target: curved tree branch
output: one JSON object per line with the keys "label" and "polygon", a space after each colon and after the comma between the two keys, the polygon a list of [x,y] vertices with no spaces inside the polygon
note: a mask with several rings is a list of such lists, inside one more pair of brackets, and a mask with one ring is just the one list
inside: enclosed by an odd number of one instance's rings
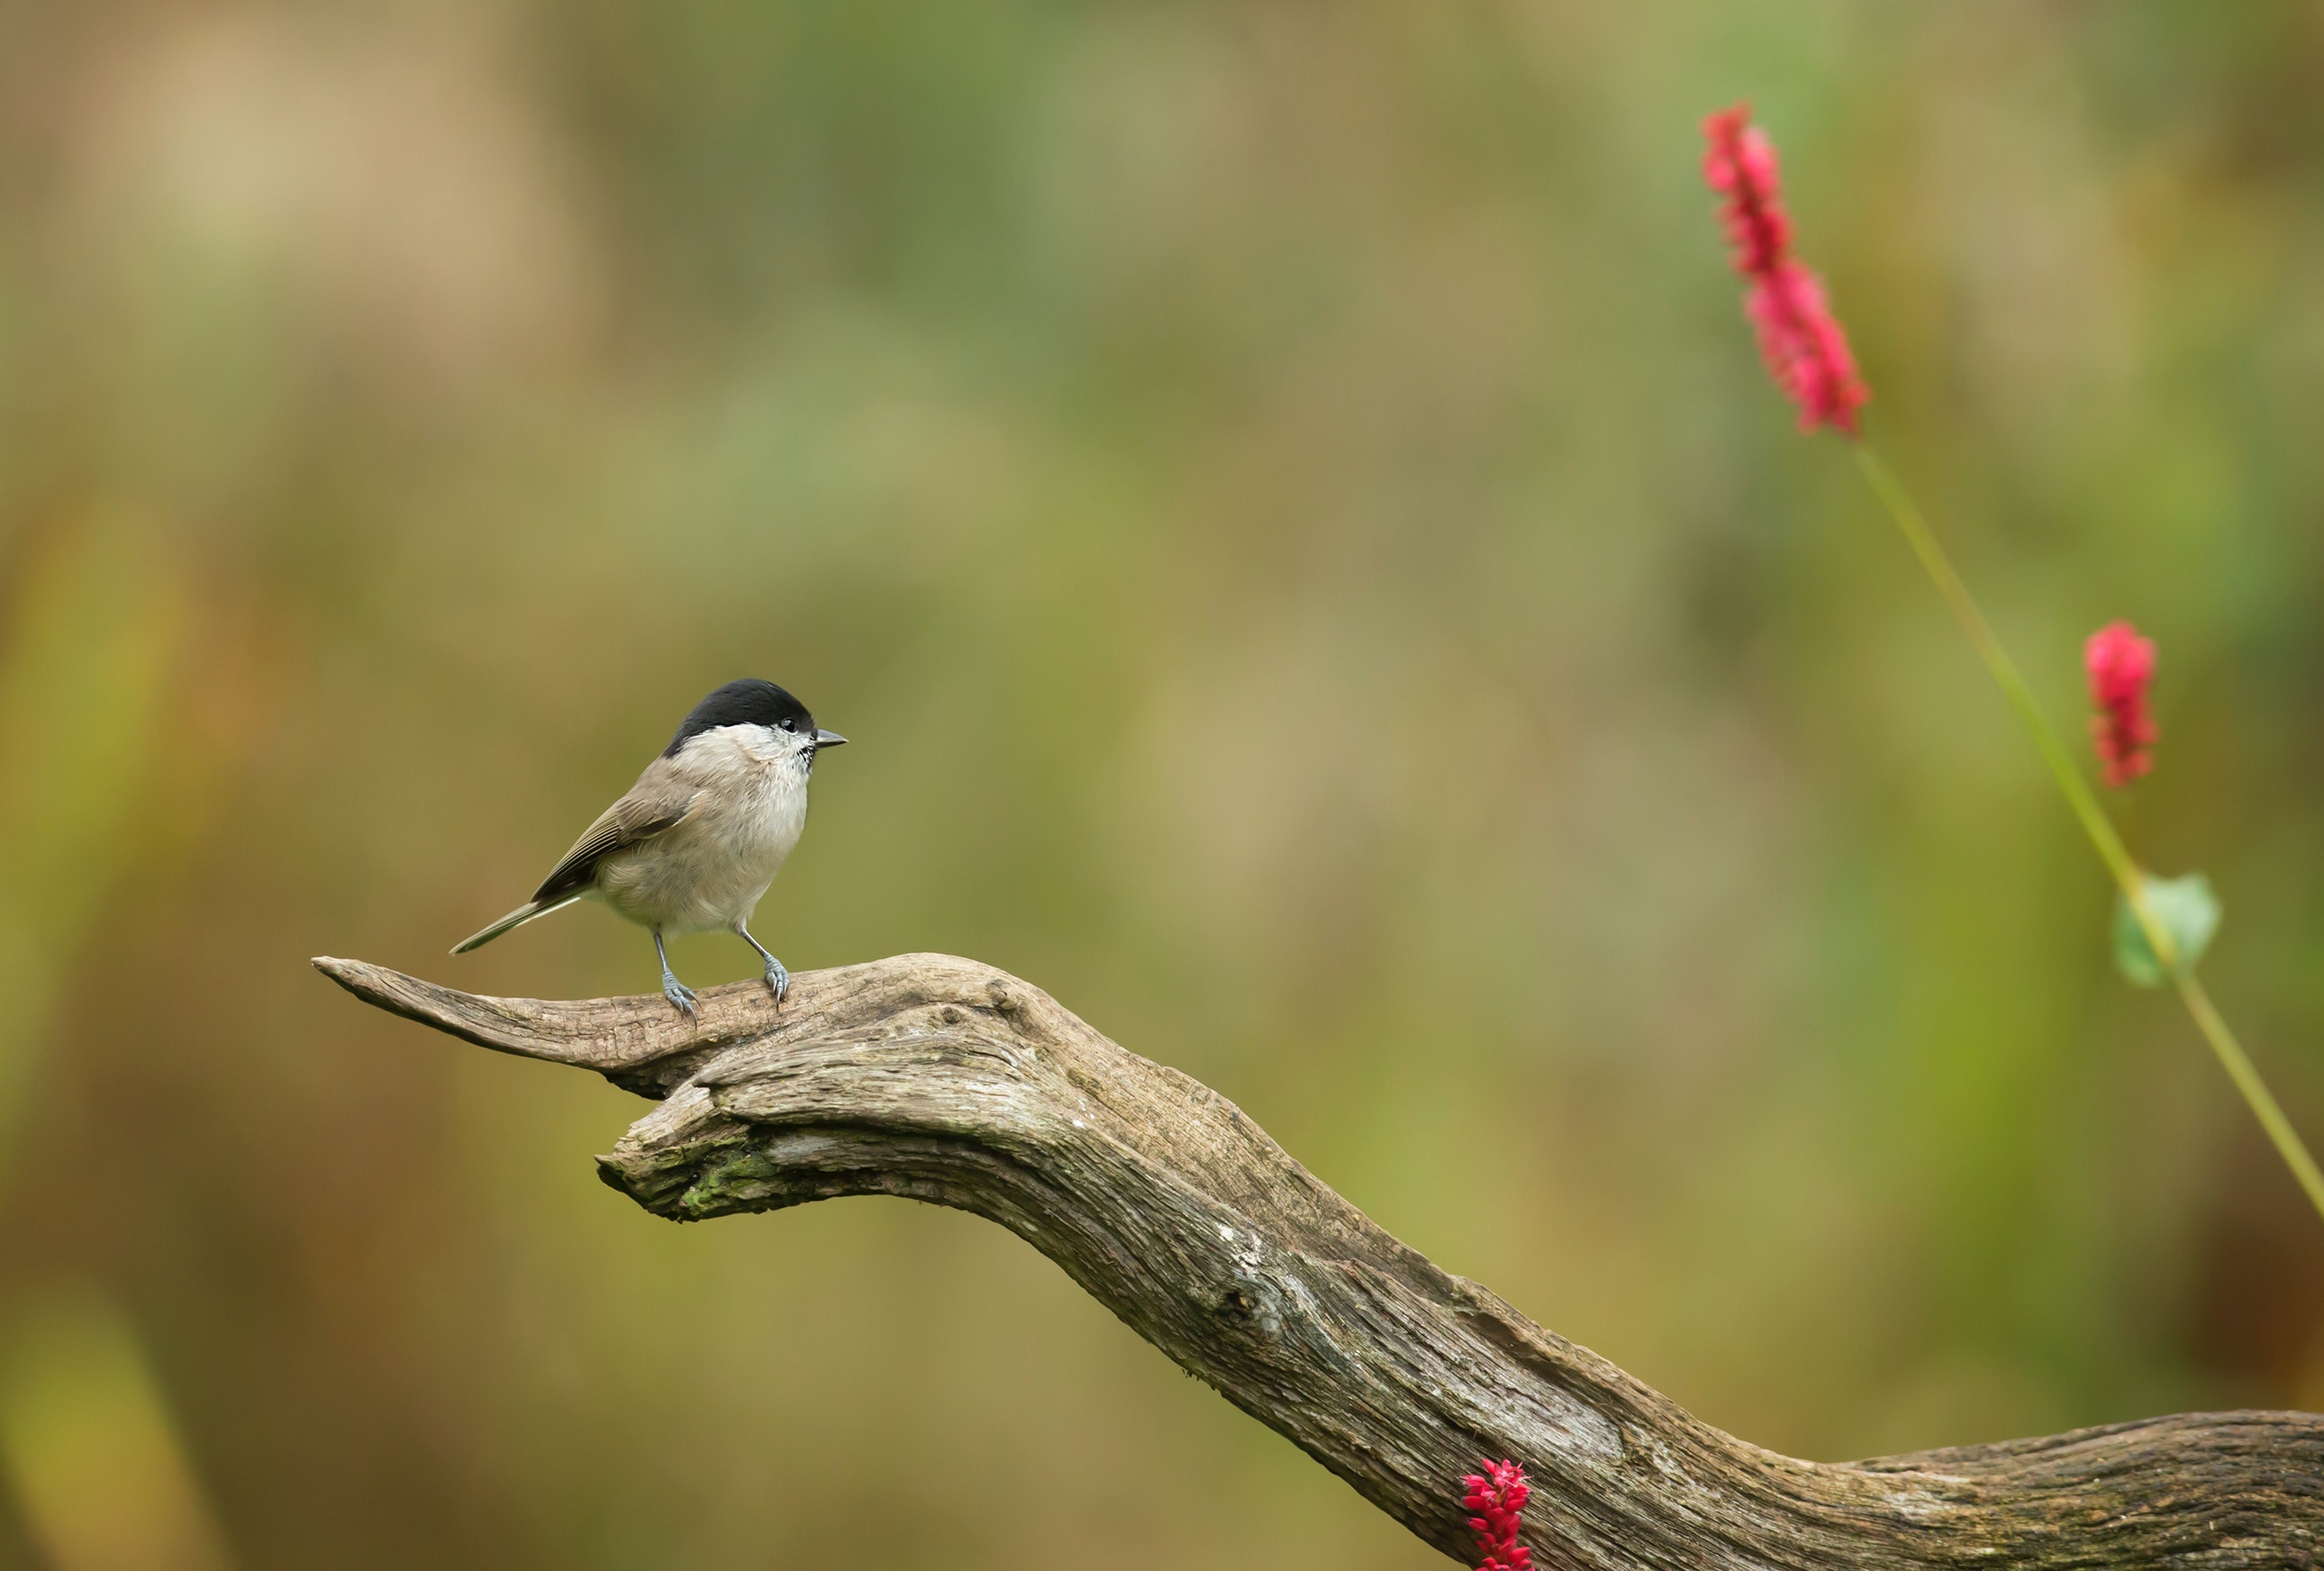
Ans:
{"label": "curved tree branch", "polygon": [[866,1192],[904,1196],[987,1216],[1028,1241],[1148,1341],[1320,1462],[1432,1546],[1459,1558],[1469,1546],[1457,1481],[1485,1455],[1521,1460],[1536,1484],[1525,1537],[1545,1566],[1763,1571],[1768,1567],[2291,1566],[2324,1561],[2324,1417],[2261,1411],[2172,1418],[1841,1465],[1785,1459],[1708,1427],[1602,1358],[1540,1328],[1482,1287],[1446,1273],[1382,1230],[1293,1160],[1232,1104],[1198,1082],[1120,1049],[1029,984],[970,960],[918,954],[799,976],[779,1012],[756,982],[705,991],[697,1027],[653,997],[558,1003],[477,998],[356,961],[318,959],[317,966],[364,1000],[490,1049],[586,1067],[659,1102],[599,1162],[603,1178],[658,1215],[689,1221]]}

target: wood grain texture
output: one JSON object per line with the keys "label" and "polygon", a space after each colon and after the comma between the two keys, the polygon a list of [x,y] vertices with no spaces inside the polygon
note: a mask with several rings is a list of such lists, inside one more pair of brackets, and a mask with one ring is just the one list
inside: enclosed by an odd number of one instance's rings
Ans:
{"label": "wood grain texture", "polygon": [[1372,1223],[1293,1160],[1227,1100],[1194,1080],[1122,1049],[1027,983],[967,959],[915,955],[798,976],[780,1012],[758,982],[703,991],[697,1028],[657,997],[561,1002],[479,998],[353,960],[317,959],[318,968],[364,1000],[487,1048],[588,1068],[658,1102],[599,1162],[604,1179],[659,1215],[689,1221],[868,1192],[904,1196],[984,1215],[1029,1242],[1145,1338],[1448,1556],[1469,1557],[1458,1480],[1485,1455],[1521,1460],[1536,1483],[1525,1536],[1544,1567],[1664,1568],[2315,1566],[2324,1556],[2324,1417],[2282,1411],[2193,1415],[1851,1464],[1813,1464],[1771,1454],[1704,1424],[1605,1360],[1536,1326],[1483,1288],[1443,1271]]}

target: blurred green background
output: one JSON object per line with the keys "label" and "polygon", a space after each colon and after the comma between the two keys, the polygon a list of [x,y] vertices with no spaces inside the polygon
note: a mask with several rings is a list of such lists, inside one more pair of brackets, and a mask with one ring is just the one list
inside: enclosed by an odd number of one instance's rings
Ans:
{"label": "blurred green background", "polygon": [[[1803,440],[1757,366],[1697,169],[1699,116],[1748,97],[1784,149],[1796,214],[1877,389],[1871,417],[2062,725],[2080,725],[2079,639],[2123,615],[2161,641],[2163,755],[2127,822],[2153,866],[2208,869],[2227,905],[2213,986],[2310,1140],[2324,1136],[2324,11],[2314,5],[1267,0],[578,0],[281,5],[19,0],[0,12],[0,1567],[1430,1566],[1443,1562],[1130,1334],[1016,1239],[962,1215],[867,1199],[680,1230],[604,1189],[589,1162],[644,1105],[596,1081],[479,1052],[360,1007],[306,967],[310,954],[356,955],[479,990],[567,996],[653,987],[646,937],[585,909],[455,961],[444,948],[513,902],[717,681],[773,676],[856,742],[818,771],[813,827],[756,927],[798,969],[939,947],[1016,970],[1128,1045],[1215,1085],[1386,1226],[1751,1441],[1829,1459],[2206,1407],[2324,1404],[2324,1236],[2176,1007],[2110,974],[2102,871],[1836,442]],[[696,984],[754,974],[741,944],[698,938],[674,956]]]}

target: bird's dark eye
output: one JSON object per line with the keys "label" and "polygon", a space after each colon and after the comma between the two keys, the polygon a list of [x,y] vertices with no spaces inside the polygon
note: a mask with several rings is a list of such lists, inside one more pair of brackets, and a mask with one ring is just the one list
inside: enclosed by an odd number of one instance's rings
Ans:
{"label": "bird's dark eye", "polygon": [[792,718],[787,718],[779,723],[781,728],[787,731],[796,732],[798,728],[798,722]]}

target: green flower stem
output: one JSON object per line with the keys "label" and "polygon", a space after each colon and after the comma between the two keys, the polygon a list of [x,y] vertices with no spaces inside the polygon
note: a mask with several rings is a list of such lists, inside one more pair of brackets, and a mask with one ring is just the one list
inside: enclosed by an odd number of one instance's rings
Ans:
{"label": "green flower stem", "polygon": [[[2290,1169],[2320,1214],[2324,1212],[2324,1178],[2292,1124],[2227,1024],[2191,967],[2180,967],[2173,972],[2178,991],[2189,1012]],[[2152,920],[2142,913],[2142,923]]]}
{"label": "green flower stem", "polygon": [[2172,976],[2182,1001],[2225,1069],[2320,1215],[2324,1215],[2324,1175],[2189,965],[2181,964],[2175,943],[2145,899],[2144,877],[2081,772],[1898,477],[1868,441],[1851,443],[1861,469],[2021,720],[2098,853],[2106,864],[2158,960]]}

